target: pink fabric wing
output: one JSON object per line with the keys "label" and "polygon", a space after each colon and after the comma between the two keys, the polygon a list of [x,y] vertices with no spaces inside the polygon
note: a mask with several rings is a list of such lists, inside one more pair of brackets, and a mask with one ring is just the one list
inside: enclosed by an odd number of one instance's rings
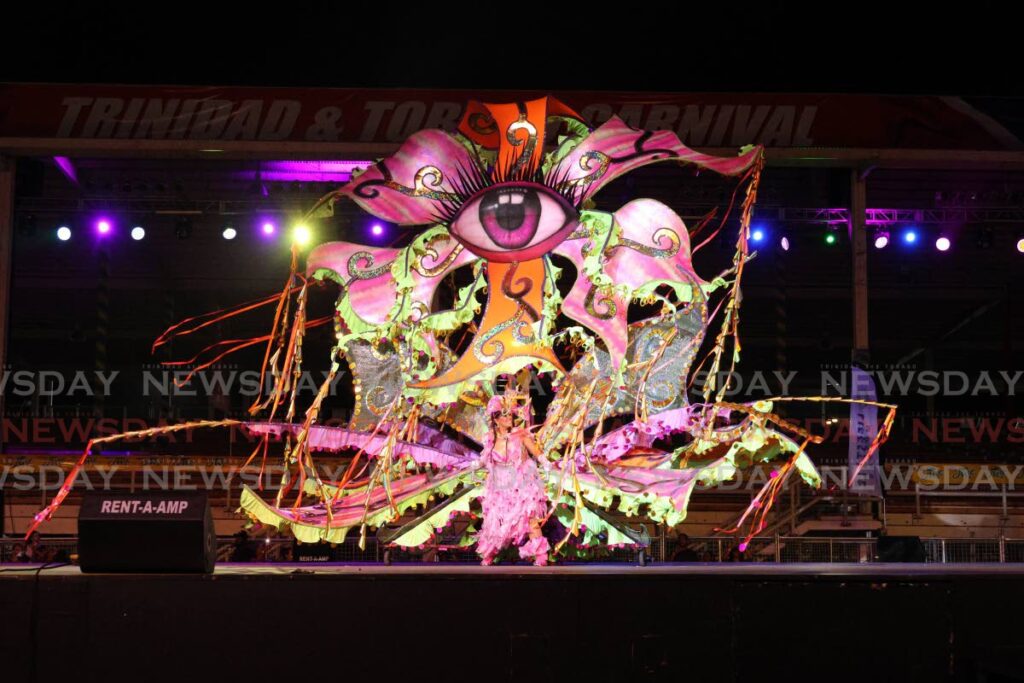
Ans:
{"label": "pink fabric wing", "polygon": [[[680,512],[685,510],[690,496],[697,483],[701,468],[683,469],[651,469],[631,467],[610,467],[602,471],[603,478],[614,488],[630,494],[639,494],[647,492],[671,499],[674,508]],[[597,488],[608,489],[607,485],[594,473],[580,473],[578,476],[580,483]]]}
{"label": "pink fabric wing", "polygon": [[[441,467],[459,467],[476,460],[479,456],[476,452],[442,433],[420,424],[420,443],[399,442],[396,446],[398,455],[407,455],[420,464],[430,464]],[[356,449],[365,448],[365,452],[372,457],[378,455],[386,442],[386,430],[382,429],[376,435],[337,427],[321,426],[312,426],[308,436],[310,448],[315,451],[339,451],[343,449]],[[245,428],[252,433],[279,436],[285,433],[295,434],[301,429],[301,425],[286,423],[246,423]]]}
{"label": "pink fabric wing", "polygon": [[446,132],[432,129],[417,132],[408,138],[394,155],[379,162],[357,177],[340,190],[339,195],[350,199],[368,212],[384,220],[401,225],[420,225],[437,222],[435,217],[441,212],[441,203],[453,190],[452,179],[460,169],[469,169],[475,164],[467,148]]}
{"label": "pink fabric wing", "polygon": [[[397,295],[396,284],[392,276],[391,266],[395,258],[404,253],[411,258],[407,250],[366,246],[344,242],[330,242],[312,249],[307,259],[307,273],[311,275],[322,269],[332,271],[348,290],[350,304],[357,315],[366,322],[379,325],[388,322],[387,315],[395,304]],[[426,254],[420,261],[421,270],[414,269],[412,263],[400,264],[403,271],[408,270],[413,282],[412,299],[429,307],[433,299],[434,292],[446,274],[478,258],[449,237],[430,246],[438,253],[436,259]]]}
{"label": "pink fabric wing", "polygon": [[671,131],[643,131],[632,128],[614,115],[586,138],[560,162],[557,173],[558,178],[581,186],[583,199],[589,197],[616,178],[631,170],[654,162],[673,161],[692,164],[723,175],[734,176],[743,173],[753,165],[762,150],[757,147],[738,157],[722,157],[703,154],[688,147]]}
{"label": "pink fabric wing", "polygon": [[[702,283],[692,267],[688,232],[681,218],[666,205],[651,199],[636,199],[614,212],[613,219],[621,229],[620,244],[613,249],[604,266],[604,271],[616,286],[627,285],[630,292],[653,280],[663,280]],[[582,271],[583,256],[582,249],[587,240],[580,238],[563,242],[554,252],[571,259],[580,273],[562,304],[562,313],[596,332],[605,343],[615,367],[619,366],[624,356],[628,339],[627,313],[629,301],[616,293],[604,294],[597,291]]]}
{"label": "pink fabric wing", "polygon": [[[384,486],[378,486],[366,493],[355,493],[341,498],[332,508],[332,518],[329,522],[324,503],[296,508],[274,508],[275,512],[286,520],[300,522],[306,524],[334,528],[350,527],[360,523],[363,518],[368,496],[369,500],[368,510],[371,515],[388,504],[388,492]],[[458,471],[442,479],[426,474],[413,475],[391,482],[389,487],[392,498],[398,506],[406,500],[442,485],[458,477],[463,476],[464,471]]]}
{"label": "pink fabric wing", "polygon": [[692,425],[692,405],[652,415],[646,422],[637,420],[604,434],[595,442],[591,455],[591,459],[612,462],[620,458],[635,446],[649,446],[658,439],[671,434],[687,430]]}

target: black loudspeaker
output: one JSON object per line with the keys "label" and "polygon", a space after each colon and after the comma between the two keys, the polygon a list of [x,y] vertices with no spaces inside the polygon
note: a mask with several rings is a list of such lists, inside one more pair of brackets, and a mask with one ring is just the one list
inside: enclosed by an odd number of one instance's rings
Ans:
{"label": "black loudspeaker", "polygon": [[927,560],[925,549],[919,537],[913,536],[882,536],[877,539],[877,545],[878,561],[885,562],[923,563]]}
{"label": "black loudspeaker", "polygon": [[86,493],[80,509],[78,525],[78,548],[80,569],[84,572],[173,572],[212,573],[216,557],[216,539],[207,494],[200,491],[127,493],[97,491]]}

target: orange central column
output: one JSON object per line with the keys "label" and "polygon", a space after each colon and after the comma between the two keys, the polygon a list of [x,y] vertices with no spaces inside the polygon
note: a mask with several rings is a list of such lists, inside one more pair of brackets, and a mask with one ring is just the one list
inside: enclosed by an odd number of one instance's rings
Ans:
{"label": "orange central column", "polygon": [[409,385],[413,388],[424,389],[451,385],[464,381],[510,358],[526,356],[546,361],[565,372],[552,349],[538,344],[532,324],[538,321],[543,311],[543,296],[545,276],[545,265],[542,258],[523,262],[498,263],[488,261],[486,268],[488,283],[488,296],[481,325],[470,346],[453,366],[437,377]]}

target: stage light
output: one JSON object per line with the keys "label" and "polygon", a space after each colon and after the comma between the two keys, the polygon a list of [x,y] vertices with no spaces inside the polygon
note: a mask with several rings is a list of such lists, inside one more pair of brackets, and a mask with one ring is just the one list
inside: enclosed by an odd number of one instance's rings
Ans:
{"label": "stage light", "polygon": [[936,249],[942,252],[948,251],[951,246],[951,242],[949,238],[945,235],[941,235],[936,239],[935,244]]}
{"label": "stage light", "polygon": [[70,228],[66,226],[60,226],[57,230],[57,238],[61,241],[67,241],[72,237],[72,232]]}
{"label": "stage light", "polygon": [[303,246],[308,245],[312,238],[311,233],[307,225],[299,224],[293,230],[293,240],[296,245]]}
{"label": "stage light", "polygon": [[263,234],[268,236],[273,235],[276,231],[275,224],[269,221],[265,221],[262,225],[262,230]]}
{"label": "stage light", "polygon": [[876,249],[884,249],[888,245],[890,238],[889,232],[885,230],[879,230],[875,232],[874,241],[874,245]]}
{"label": "stage light", "polygon": [[145,236],[145,229],[140,226],[134,226],[130,234],[132,239],[136,241],[142,240]]}
{"label": "stage light", "polygon": [[109,234],[112,229],[112,224],[108,219],[102,218],[97,221],[96,225],[96,229],[97,233],[101,236],[105,236]]}
{"label": "stage light", "polygon": [[908,245],[915,245],[918,239],[918,234],[915,228],[909,228],[903,231],[902,238],[904,243]]}
{"label": "stage light", "polygon": [[1018,252],[1023,253],[1024,253],[1024,237],[1020,237],[1022,238],[1019,238],[1016,244]]}
{"label": "stage light", "polygon": [[228,226],[223,229],[222,235],[225,240],[233,240],[237,236],[237,232],[232,226]]}
{"label": "stage light", "polygon": [[831,246],[835,245],[838,240],[837,229],[830,226],[827,231],[824,237],[824,241],[826,245]]}
{"label": "stage light", "polygon": [[378,237],[384,234],[384,229],[383,227],[379,222],[372,225],[371,231],[373,235]]}
{"label": "stage light", "polygon": [[780,239],[780,246],[783,251],[789,251],[791,244],[789,238],[786,236],[782,236]]}
{"label": "stage light", "polygon": [[756,243],[760,243],[765,239],[766,235],[766,230],[761,226],[753,226],[750,233],[750,238],[752,242]]}

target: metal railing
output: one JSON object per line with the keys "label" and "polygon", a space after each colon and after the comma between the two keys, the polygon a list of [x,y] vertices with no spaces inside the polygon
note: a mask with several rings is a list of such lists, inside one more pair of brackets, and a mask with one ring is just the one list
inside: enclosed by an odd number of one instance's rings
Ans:
{"label": "metal railing", "polygon": [[[687,546],[686,561],[712,562],[803,563],[871,563],[879,561],[877,542],[875,538],[770,536],[752,539],[744,551],[740,553],[736,538],[719,536],[715,537],[691,537]],[[227,562],[244,558],[252,562],[285,562],[324,561],[348,563],[377,563],[385,561],[385,552],[390,563],[477,563],[479,559],[472,548],[428,548],[417,550],[384,547],[372,536],[367,538],[365,551],[359,548],[357,536],[339,544],[314,546],[297,544],[290,538],[251,538],[246,542],[244,551],[238,552],[235,537],[218,537],[217,561]],[[921,538],[926,562],[940,564],[981,563],[1024,563],[1024,539],[1005,539]],[[67,562],[77,553],[77,537],[41,537],[31,560],[25,557],[25,542],[19,538],[0,538],[0,564],[34,561]],[[637,550],[631,548],[599,549],[558,558],[560,563],[612,563],[629,564],[638,562]],[[673,540],[663,546],[654,538],[645,552],[645,562],[657,563],[671,561],[677,547]],[[514,559],[514,548],[506,560]]]}
{"label": "metal railing", "polygon": [[[713,537],[701,539],[691,539],[691,548],[697,552],[699,561],[713,562],[745,561],[750,562],[805,563],[868,563],[876,560],[876,540],[868,538],[804,537],[793,537],[776,536],[753,538],[742,553],[734,538],[726,537]],[[671,559],[672,549],[665,554]]]}

